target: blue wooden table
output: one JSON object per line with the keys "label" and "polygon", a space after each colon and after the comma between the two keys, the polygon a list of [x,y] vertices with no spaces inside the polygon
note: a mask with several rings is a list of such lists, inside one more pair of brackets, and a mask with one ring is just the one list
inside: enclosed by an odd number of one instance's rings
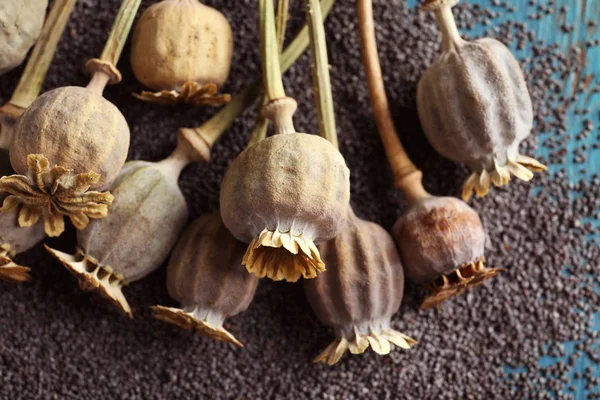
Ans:
{"label": "blue wooden table", "polygon": [[[582,180],[590,180],[595,173],[600,173],[600,149],[595,149],[593,145],[600,142],[600,131],[596,128],[592,134],[583,141],[577,140],[578,133],[582,131],[587,120],[591,120],[595,127],[600,126],[600,91],[594,91],[600,84],[600,35],[600,0],[470,0],[471,5],[478,4],[481,9],[488,9],[497,13],[492,19],[474,25],[472,29],[461,29],[462,33],[469,37],[495,36],[494,27],[509,20],[526,23],[528,30],[533,30],[537,39],[545,40],[545,46],[556,44],[561,52],[566,55],[576,46],[581,49],[584,65],[582,73],[578,76],[571,74],[566,80],[562,81],[564,94],[570,97],[575,87],[585,80],[587,89],[569,106],[566,123],[571,137],[568,143],[568,151],[565,164],[551,164],[549,174],[564,168],[571,182],[576,183]],[[584,355],[577,359],[569,374],[571,381],[569,386],[575,387],[575,399],[586,399],[590,393],[600,391],[600,387],[587,389],[583,379],[574,379],[577,374],[583,374],[587,367],[593,368],[593,376],[600,377],[600,367]],[[566,362],[570,355],[574,353],[577,342],[562,343],[567,355],[561,359],[545,357],[539,360],[540,367],[546,367],[561,360]],[[521,61],[531,56],[533,50],[530,42],[522,46],[518,46],[516,41],[510,48]],[[550,132],[540,132],[539,137],[539,145],[535,151],[538,156],[549,156],[551,149],[543,145],[545,140],[554,134]],[[581,152],[581,148],[584,143],[588,144],[587,150],[583,151],[587,159],[584,163],[576,163],[575,160]],[[600,314],[589,315],[595,329],[600,331]],[[408,0],[409,6],[415,7],[420,3],[416,0]],[[576,110],[589,109],[589,113],[585,116]],[[506,367],[506,372],[519,371]],[[597,219],[593,224],[600,224]]]}

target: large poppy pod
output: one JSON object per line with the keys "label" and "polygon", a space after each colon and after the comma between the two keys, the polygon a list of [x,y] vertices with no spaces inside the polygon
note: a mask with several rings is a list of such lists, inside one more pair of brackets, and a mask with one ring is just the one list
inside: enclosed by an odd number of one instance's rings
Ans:
{"label": "large poppy pod", "polygon": [[306,296],[317,316],[323,323],[334,330],[336,338],[315,360],[334,365],[347,350],[354,354],[360,354],[370,347],[378,354],[389,354],[392,344],[407,349],[416,344],[414,340],[391,328],[391,319],[400,307],[404,290],[404,274],[402,264],[393,240],[380,225],[360,219],[348,206],[348,221],[336,238],[318,245],[323,259],[329,268],[316,278],[303,281]]}
{"label": "large poppy pod", "polygon": [[456,162],[467,164],[473,173],[463,184],[463,199],[468,200],[473,190],[480,197],[488,193],[490,185],[501,186],[508,183],[512,175],[527,181],[533,177],[533,172],[541,172],[547,168],[533,158],[519,154],[519,145],[530,134],[533,122],[532,104],[521,68],[509,49],[499,41],[489,38],[466,41],[460,37],[450,8],[459,0],[429,0],[423,8],[435,12],[443,35],[443,52],[425,72],[418,85],[417,96],[418,111],[425,135],[434,148],[442,155]]}

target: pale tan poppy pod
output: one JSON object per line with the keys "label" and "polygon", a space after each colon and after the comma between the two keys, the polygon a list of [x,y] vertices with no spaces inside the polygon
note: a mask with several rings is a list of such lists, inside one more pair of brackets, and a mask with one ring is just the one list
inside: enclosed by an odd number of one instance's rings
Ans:
{"label": "pale tan poppy pod", "polygon": [[436,0],[428,1],[424,8],[435,12],[443,34],[443,53],[425,72],[418,85],[417,96],[418,112],[425,135],[434,148],[443,156],[457,162],[467,164],[472,171],[472,175],[464,182],[463,197],[467,202],[474,190],[479,198],[488,193],[490,185],[501,186],[509,182],[511,174],[527,181],[533,177],[533,172],[541,172],[547,168],[534,159],[519,154],[519,145],[530,134],[533,122],[532,104],[521,68],[509,49],[497,40],[485,38],[467,42],[460,37],[453,18],[451,8],[457,1]]}
{"label": "pale tan poppy pod", "polygon": [[217,10],[207,6],[196,0],[164,0],[147,8],[141,16],[137,24],[133,35],[131,57],[131,66],[136,77],[140,82],[159,93],[144,92],[137,98],[161,103],[178,102],[186,102],[196,105],[222,105],[230,100],[230,95],[216,95],[216,89],[226,81],[229,73],[233,49],[233,40],[231,28],[226,18]]}
{"label": "pale tan poppy pod", "polygon": [[245,311],[253,299],[259,279],[248,273],[241,263],[246,247],[234,237],[224,225],[219,214],[215,213],[197,219],[188,227],[179,240],[170,259],[167,274],[167,285],[170,295],[181,304],[181,308],[158,306],[153,307],[157,319],[171,323],[217,340],[231,343],[240,347],[244,347],[234,336],[223,327],[225,319]]}
{"label": "pale tan poppy pod", "polygon": [[126,164],[111,189],[114,199],[110,212],[106,218],[95,220],[77,234],[78,250],[74,256],[46,247],[48,251],[61,261],[65,267],[77,277],[82,289],[99,293],[119,309],[131,317],[132,311],[122,291],[122,286],[143,278],[158,268],[168,256],[188,218],[187,203],[176,182],[180,171],[174,170],[171,164],[134,161]]}
{"label": "pale tan poppy pod", "polygon": [[330,365],[337,363],[345,352],[349,351],[353,354],[361,354],[370,347],[378,354],[385,355],[391,351],[391,343],[407,350],[417,342],[390,327],[391,318],[399,309],[404,293],[404,276],[403,267],[394,242],[390,235],[379,225],[358,218],[349,206],[347,223],[336,238],[318,245],[321,255],[327,266],[327,270],[314,279],[302,281],[308,300],[320,321],[334,330],[336,338],[314,361],[326,363]]}
{"label": "pale tan poppy pod", "polygon": [[395,224],[392,231],[399,248],[407,277],[426,286],[430,291],[421,308],[437,306],[446,300],[494,276],[503,270],[486,268],[484,264],[485,231],[477,213],[463,201],[452,197],[429,197],[411,206]]}
{"label": "pale tan poppy pod", "polygon": [[18,225],[18,212],[11,212],[9,213],[0,213],[0,279],[16,282],[20,282],[27,281],[31,279],[29,275],[30,268],[16,264],[13,260],[16,255],[26,251],[45,238],[44,224],[40,221],[31,227],[23,228]]}
{"label": "pale tan poppy pod", "polygon": [[237,239],[250,244],[242,262],[250,272],[260,277],[266,277],[275,280],[297,281],[300,277],[313,278],[326,269],[315,243],[331,239],[337,235],[344,225],[350,196],[349,171],[341,154],[331,143],[319,136],[300,133],[286,133],[272,136],[257,143],[243,151],[232,163],[222,182],[220,197],[221,213],[224,223]]}
{"label": "pale tan poppy pod", "polygon": [[44,22],[48,4],[48,0],[0,0],[0,75],[9,71],[23,62],[29,50],[34,44],[41,32]]}

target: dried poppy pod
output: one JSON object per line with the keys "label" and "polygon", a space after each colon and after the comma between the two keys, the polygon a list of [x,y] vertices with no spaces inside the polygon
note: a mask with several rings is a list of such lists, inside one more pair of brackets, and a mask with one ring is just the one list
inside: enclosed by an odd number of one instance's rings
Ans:
{"label": "dried poppy pod", "polygon": [[111,189],[114,199],[110,214],[105,218],[93,221],[85,229],[77,232],[78,248],[74,256],[47,247],[48,251],[61,261],[78,279],[82,289],[97,292],[110,301],[119,309],[131,317],[131,309],[122,291],[123,285],[141,279],[158,268],[168,256],[188,218],[188,208],[184,197],[178,185],[178,177],[183,168],[191,162],[209,159],[205,149],[198,150],[180,134],[177,147],[168,159],[155,163],[142,161],[134,161],[126,163]]}
{"label": "dried poppy pod", "polygon": [[259,279],[248,273],[241,263],[246,246],[235,238],[224,225],[219,214],[215,213],[197,219],[185,230],[177,244],[170,259],[167,272],[167,285],[170,295],[181,304],[181,308],[158,306],[153,307],[155,317],[160,320],[171,323],[217,340],[232,343],[240,347],[244,347],[234,336],[223,327],[225,319],[245,311],[253,299]]}
{"label": "dried poppy pod", "polygon": [[31,279],[28,273],[31,269],[17,264],[12,260],[16,255],[29,249],[42,240],[45,236],[43,223],[39,222],[29,228],[20,227],[18,223],[18,215],[15,211],[10,213],[0,213],[0,279],[18,282],[27,281]]}
{"label": "dried poppy pod", "polygon": [[35,42],[40,34],[44,21],[49,0],[0,0],[0,75],[5,73],[22,63],[31,47]]}
{"label": "dried poppy pod", "polygon": [[105,217],[112,200],[111,193],[95,191],[105,189],[116,177],[125,162],[129,145],[129,129],[124,117],[114,105],[101,96],[106,84],[120,82],[121,76],[115,66],[141,0],[123,0],[101,58],[88,61],[87,68],[93,77],[87,87],[65,87],[52,90],[37,98],[20,117],[14,127],[10,150],[10,162],[17,175],[6,176],[0,179],[0,191],[8,194],[0,211],[7,213],[19,208],[19,225],[30,226],[43,216],[46,233],[50,236],[59,236],[64,230],[64,216],[68,216],[77,229],[84,229],[91,220]]}
{"label": "dried poppy pod", "polygon": [[429,295],[422,304],[422,308],[437,306],[447,299],[481,283],[499,273],[503,269],[492,269],[485,267],[484,249],[486,234],[478,214],[464,202],[456,198],[428,196],[414,202],[395,224],[392,231],[401,252],[406,274],[408,278],[425,285],[429,291]]}
{"label": "dried poppy pod", "polygon": [[297,281],[300,277],[313,278],[325,269],[325,265],[321,259],[315,243],[331,239],[337,235],[345,221],[345,210],[349,203],[349,171],[341,154],[331,143],[319,136],[302,133],[286,133],[275,135],[259,142],[246,149],[233,161],[222,182],[220,198],[221,214],[226,225],[237,239],[250,244],[242,262],[252,274],[277,280]]}
{"label": "dried poppy pod", "polygon": [[406,350],[417,342],[390,327],[391,317],[400,309],[404,288],[404,274],[402,264],[392,237],[379,225],[358,218],[349,206],[347,223],[336,238],[318,245],[321,255],[327,266],[327,270],[314,279],[302,281],[309,302],[320,320],[335,331],[336,339],[314,360],[328,363],[330,365],[337,363],[344,353],[349,350],[353,354],[362,354],[369,346],[377,353],[383,355],[390,353],[392,343]]}
{"label": "dried poppy pod", "polygon": [[421,306],[425,308],[438,305],[450,297],[461,293],[466,289],[496,275],[502,269],[487,269],[483,263],[485,232],[477,213],[462,201],[448,197],[433,197],[422,186],[422,172],[416,168],[406,153],[399,139],[392,120],[377,51],[371,0],[357,0],[357,8],[364,65],[373,109],[379,133],[398,188],[402,190],[409,203],[409,208],[393,227],[393,235],[398,245],[407,276],[412,279],[427,284],[430,293]]}
{"label": "dried poppy pod", "polygon": [[196,106],[210,105],[215,106],[226,104],[230,99],[230,95],[216,95],[217,88],[225,82],[229,73],[233,48],[233,40],[231,28],[226,18],[217,10],[207,6],[196,0],[164,0],[146,9],[137,23],[133,36],[131,56],[131,65],[137,80],[158,93],[142,91],[141,95],[134,94],[139,99],[163,104],[184,102]]}
{"label": "dried poppy pod", "polygon": [[443,35],[443,53],[426,71],[418,84],[417,97],[418,112],[427,139],[440,154],[454,161],[467,164],[472,171],[472,175],[464,182],[462,195],[466,202],[474,190],[479,198],[488,193],[490,185],[502,186],[509,182],[511,174],[526,181],[533,177],[533,172],[544,171],[546,167],[534,159],[519,154],[519,145],[530,133],[533,122],[532,104],[522,72],[517,61],[506,46],[496,40],[487,38],[467,42],[460,37],[451,10],[458,0],[428,0],[423,8],[435,12]]}

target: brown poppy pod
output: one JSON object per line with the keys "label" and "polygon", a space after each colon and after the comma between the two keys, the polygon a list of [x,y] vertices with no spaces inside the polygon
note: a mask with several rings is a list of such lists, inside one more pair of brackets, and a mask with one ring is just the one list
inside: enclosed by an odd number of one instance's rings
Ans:
{"label": "brown poppy pod", "polygon": [[479,198],[488,193],[490,185],[502,186],[509,182],[511,174],[527,181],[533,177],[533,172],[541,172],[547,168],[534,159],[519,154],[519,144],[530,134],[533,122],[532,104],[523,74],[517,61],[508,48],[498,41],[489,37],[467,42],[460,37],[450,8],[459,0],[429,0],[423,8],[435,12],[443,35],[443,53],[424,73],[418,85],[417,102],[419,115],[425,135],[434,148],[442,155],[456,162],[467,164],[472,171],[472,175],[465,181],[463,188],[463,199],[468,200],[474,190]]}
{"label": "brown poppy pod", "polygon": [[336,338],[314,361],[327,362],[330,366],[336,363],[348,349],[352,354],[361,354],[370,346],[376,353],[384,355],[390,352],[392,343],[407,350],[417,342],[390,327],[391,317],[399,310],[404,292],[404,276],[403,267],[394,242],[390,235],[379,225],[358,218],[349,206],[347,223],[335,239],[319,244],[321,255],[327,266],[327,270],[314,279],[303,281],[305,292],[308,300],[320,321],[334,330]]}
{"label": "brown poppy pod", "polygon": [[26,251],[45,238],[44,224],[40,221],[31,227],[27,228],[20,227],[18,223],[18,213],[13,211],[9,213],[0,213],[0,279],[16,282],[21,282],[30,280],[31,278],[28,273],[31,269],[14,263],[13,258],[18,254]]}
{"label": "brown poppy pod", "polygon": [[48,4],[48,0],[0,0],[0,75],[9,71],[22,63],[28,52],[35,42],[40,34],[44,21]]}
{"label": "brown poppy pod", "polygon": [[436,197],[432,196],[413,203],[394,225],[392,233],[400,249],[407,277],[428,287],[430,293],[423,303],[422,308],[436,306],[449,298],[477,285],[503,271],[502,269],[490,269],[485,267],[484,249],[486,234],[478,214],[464,202],[452,197]]}
{"label": "brown poppy pod", "polygon": [[220,208],[223,222],[237,239],[250,244],[242,262],[250,272],[258,276],[278,280],[297,281],[300,277],[313,278],[320,272],[325,271],[325,266],[314,243],[331,239],[337,235],[344,225],[350,195],[349,171],[341,154],[331,143],[319,136],[300,133],[281,133],[263,140],[247,148],[233,161],[222,182],[220,197]]}
{"label": "brown poppy pod", "polygon": [[191,162],[203,159],[186,139],[181,135],[176,149],[171,156],[160,162],[133,161],[126,163],[111,189],[114,198],[111,211],[106,218],[92,221],[86,228],[77,233],[78,249],[74,256],[47,247],[48,251],[60,260],[78,279],[83,290],[95,291],[110,301],[119,309],[131,317],[133,313],[121,289],[124,285],[143,278],[158,268],[168,256],[188,218],[188,210],[186,201],[178,185],[178,178],[183,168]]}
{"label": "brown poppy pod", "polygon": [[157,319],[174,324],[220,341],[228,342],[243,347],[241,343],[223,327],[224,320],[246,310],[253,299],[259,279],[248,273],[241,263],[246,246],[235,238],[224,225],[219,214],[215,213],[197,219],[184,231],[175,248],[169,262],[167,274],[167,285],[170,295],[181,304],[181,308],[158,306],[153,307]]}
{"label": "brown poppy pod", "polygon": [[93,171],[100,175],[99,180],[90,186],[91,190],[106,188],[116,177],[126,160],[130,136],[127,122],[116,106],[104,98],[101,93],[88,87],[68,86],[52,90],[43,94],[30,105],[17,121],[14,127],[14,136],[10,149],[11,164],[17,174],[27,175],[29,154],[43,154],[51,165],[58,165],[71,170],[76,174]]}
{"label": "brown poppy pod", "polygon": [[131,65],[136,78],[143,84],[159,93],[145,92],[135,96],[143,100],[162,103],[179,102],[186,102],[196,105],[222,105],[230,100],[230,95],[216,95],[216,88],[225,83],[229,73],[233,49],[233,40],[231,28],[226,18],[217,10],[207,6],[196,0],[163,0],[147,8],[138,21],[133,35],[131,55]]}

